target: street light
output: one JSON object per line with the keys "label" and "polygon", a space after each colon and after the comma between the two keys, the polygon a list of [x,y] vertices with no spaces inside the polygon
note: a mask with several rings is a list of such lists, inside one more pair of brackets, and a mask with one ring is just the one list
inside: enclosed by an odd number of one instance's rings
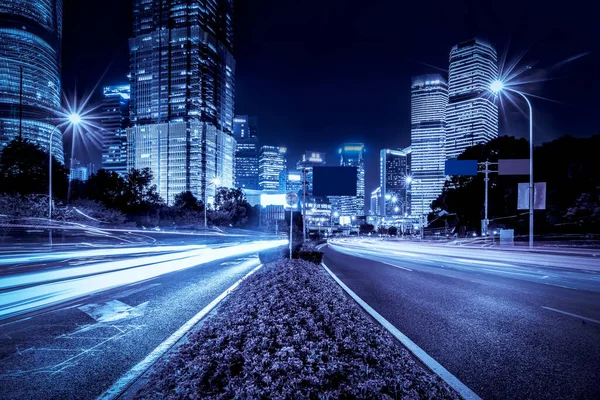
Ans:
{"label": "street light", "polygon": [[[204,192],[204,228],[207,229],[207,189],[208,187],[206,185]],[[216,190],[217,186],[221,184],[220,177],[216,177],[211,180],[210,184],[216,185],[214,186]]]}
{"label": "street light", "polygon": [[496,95],[500,95],[504,90],[520,95],[525,100],[529,108],[529,131],[530,153],[529,159],[530,163],[529,198],[529,247],[533,249],[533,244],[534,240],[533,236],[534,232],[534,186],[533,163],[533,154],[534,150],[533,137],[533,115],[532,106],[527,96],[523,93],[507,86],[500,80],[494,80],[490,86],[490,91]]}

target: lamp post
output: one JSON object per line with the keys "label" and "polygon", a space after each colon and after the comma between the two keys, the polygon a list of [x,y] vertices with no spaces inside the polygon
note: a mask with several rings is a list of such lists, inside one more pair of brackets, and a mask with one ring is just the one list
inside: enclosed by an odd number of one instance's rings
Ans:
{"label": "lamp post", "polygon": [[[204,225],[205,231],[207,228],[207,192],[208,184],[205,188],[204,193]],[[215,177],[211,182],[210,184],[214,184],[216,190],[216,187],[221,183],[219,177]]]}
{"label": "lamp post", "polygon": [[505,86],[503,82],[499,80],[496,80],[490,84],[490,91],[498,96],[505,90],[519,95],[524,99],[528,106],[529,110],[529,137],[530,147],[529,164],[530,171],[529,178],[529,248],[533,248],[534,238],[534,186],[533,163],[534,144],[533,143],[533,112],[531,103],[527,96],[523,93],[517,90]]}
{"label": "lamp post", "polygon": [[[82,121],[81,115],[75,112],[68,115],[67,119],[70,125],[74,128],[78,126]],[[73,170],[74,162],[74,157],[76,134],[75,129],[73,129],[73,133],[71,147],[70,167],[69,174],[71,175]],[[71,182],[72,180],[70,175],[69,177],[69,181],[67,197],[67,201],[69,201],[71,193]]]}

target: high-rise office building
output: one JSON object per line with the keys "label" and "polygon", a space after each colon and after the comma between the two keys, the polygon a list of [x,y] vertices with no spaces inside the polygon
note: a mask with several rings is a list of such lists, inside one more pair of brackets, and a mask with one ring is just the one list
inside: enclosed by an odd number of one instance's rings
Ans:
{"label": "high-rise office building", "polygon": [[60,162],[64,163],[62,133],[56,128],[57,118],[61,103],[61,85],[60,76],[62,29],[62,0],[1,0],[0,5],[0,150],[13,139],[20,136],[33,142],[47,150],[52,139],[52,153]]}
{"label": "high-rise office building", "polygon": [[101,107],[101,117],[100,122],[102,129],[102,168],[106,170],[115,172],[123,176],[128,172],[127,165],[127,129],[129,125],[130,84],[122,84],[124,85],[107,86],[103,88],[103,101]]}
{"label": "high-rise office building", "polygon": [[280,178],[281,174],[286,168],[287,159],[286,158],[287,149],[285,147],[273,146],[262,146],[260,151],[259,162],[259,190],[269,190],[282,191],[283,189],[280,184]]}
{"label": "high-rise office building", "polygon": [[370,201],[369,215],[374,216],[380,216],[380,215],[382,208],[381,204],[382,202],[382,194],[381,187],[377,187],[371,194]]}
{"label": "high-rise office building", "polygon": [[302,174],[302,170],[293,169],[291,170],[286,170],[286,184],[285,191],[286,193],[291,192],[298,193],[301,199],[303,193]]}
{"label": "high-rise office building", "polygon": [[479,39],[473,39],[454,46],[451,50],[448,86],[449,97],[446,115],[447,130],[446,145],[446,158],[455,158],[467,148],[474,145],[487,142],[498,137],[498,108],[489,92],[489,86],[498,76],[497,54],[495,49],[487,43]]}
{"label": "high-rise office building", "polygon": [[245,116],[235,116],[233,122],[233,130],[236,141],[235,166],[235,186],[239,188],[257,190],[259,187],[259,167],[258,163],[259,157],[259,140],[257,134],[257,121],[256,117],[249,117]]}
{"label": "high-rise office building", "polygon": [[410,208],[409,204],[407,176],[409,177],[411,156],[411,147],[402,150],[386,149],[380,150],[380,186],[378,189],[383,200],[379,202],[380,209],[374,215],[378,215],[384,217],[401,216],[409,213]]}
{"label": "high-rise office building", "polygon": [[445,180],[445,171],[446,109],[448,101],[448,86],[445,80],[438,74],[414,77],[412,82],[411,93],[411,172],[412,176],[411,187],[411,215],[420,215],[430,212],[430,203],[441,194]]}
{"label": "high-rise office building", "polygon": [[[339,215],[343,217],[355,217],[365,215],[365,176],[364,155],[365,149],[363,143],[351,143],[343,145],[339,150],[340,158],[340,165],[348,167],[357,167],[357,196],[341,196],[339,199]],[[334,200],[331,204],[338,204]]]}
{"label": "high-rise office building", "polygon": [[222,187],[234,186],[234,165],[235,141],[233,135],[234,83],[235,60],[232,54],[233,42],[233,0],[135,0],[133,8],[133,36],[130,40],[131,121],[133,127],[128,129],[128,168],[151,168],[160,194],[170,204],[181,191],[190,191],[199,198],[213,196],[215,188],[210,182],[219,177]]}

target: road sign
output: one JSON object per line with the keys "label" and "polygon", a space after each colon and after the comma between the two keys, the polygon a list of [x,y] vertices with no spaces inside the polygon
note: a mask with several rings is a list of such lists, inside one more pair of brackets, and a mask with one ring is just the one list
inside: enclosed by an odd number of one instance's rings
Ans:
{"label": "road sign", "polygon": [[[546,209],[546,182],[538,182],[534,184],[534,209],[538,210],[542,210]],[[518,210],[529,210],[529,183],[518,183]]]}
{"label": "road sign", "polygon": [[286,203],[291,207],[295,206],[297,204],[299,199],[297,193],[291,192],[286,194]]}
{"label": "road sign", "polygon": [[498,175],[529,175],[530,169],[529,159],[498,159]]}
{"label": "road sign", "polygon": [[454,175],[473,176],[477,176],[477,160],[461,160],[451,159],[445,161],[445,175]]}

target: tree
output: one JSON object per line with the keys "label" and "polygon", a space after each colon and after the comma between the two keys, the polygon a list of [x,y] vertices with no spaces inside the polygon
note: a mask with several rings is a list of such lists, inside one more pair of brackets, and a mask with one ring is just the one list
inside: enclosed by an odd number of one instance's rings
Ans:
{"label": "tree", "polygon": [[392,236],[397,236],[398,232],[398,231],[397,227],[393,226],[391,226],[388,231],[388,234]]}
{"label": "tree", "polygon": [[85,188],[82,197],[102,203],[105,207],[119,210],[122,212],[127,212],[124,196],[125,186],[125,180],[113,171],[108,171],[104,169],[99,169],[97,173],[92,175],[85,184]]}
{"label": "tree", "polygon": [[211,216],[213,224],[218,225],[243,226],[247,223],[249,211],[252,208],[245,198],[243,191],[239,188],[235,189],[222,188],[218,188],[215,196],[214,211],[212,211]]}
{"label": "tree", "polygon": [[371,224],[366,223],[360,225],[360,233],[363,234],[368,234],[374,231],[375,227]]}
{"label": "tree", "polygon": [[[3,193],[24,195],[31,194],[47,194],[49,191],[49,154],[43,150],[37,145],[25,139],[15,138],[5,147],[0,154],[0,189]],[[68,181],[68,170],[52,156],[52,169],[53,197],[58,198],[65,198],[67,193]]]}
{"label": "tree", "polygon": [[185,191],[175,196],[174,207],[178,208],[182,210],[191,211],[202,211],[204,208],[204,204],[195,197],[191,191]]}
{"label": "tree", "polygon": [[149,167],[141,170],[133,169],[125,176],[124,183],[123,199],[125,208],[128,214],[137,215],[147,215],[152,212],[157,211],[159,207],[163,206],[164,202],[158,193],[156,185],[152,185],[153,175]]}

